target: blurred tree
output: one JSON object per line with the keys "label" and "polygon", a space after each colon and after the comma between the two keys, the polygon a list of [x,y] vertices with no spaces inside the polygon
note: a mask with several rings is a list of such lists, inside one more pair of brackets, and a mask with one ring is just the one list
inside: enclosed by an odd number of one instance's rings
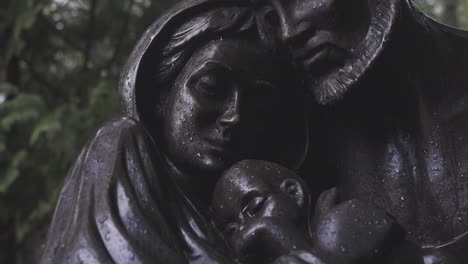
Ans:
{"label": "blurred tree", "polygon": [[457,11],[459,7],[459,0],[445,0],[445,3],[443,3],[444,7],[443,8],[443,13],[442,18],[444,22],[448,24],[453,26],[458,27],[460,26],[459,22],[458,13]]}
{"label": "blurred tree", "polygon": [[41,243],[62,182],[71,163],[89,136],[103,122],[118,114],[118,101],[115,90],[121,68],[138,37],[149,24],[169,5],[177,0],[123,0],[119,1],[105,0],[1,0],[0,5],[0,60],[0,263],[37,263],[37,243]]}
{"label": "blurred tree", "polygon": [[424,11],[437,20],[449,25],[465,29],[468,29],[468,0],[415,0],[420,6]]}

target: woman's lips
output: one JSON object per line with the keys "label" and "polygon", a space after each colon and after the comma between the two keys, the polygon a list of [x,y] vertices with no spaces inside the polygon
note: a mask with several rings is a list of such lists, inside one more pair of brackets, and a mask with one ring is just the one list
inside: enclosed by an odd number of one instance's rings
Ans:
{"label": "woman's lips", "polygon": [[207,139],[206,141],[209,148],[214,151],[220,153],[227,153],[231,152],[232,140],[226,138],[224,139]]}

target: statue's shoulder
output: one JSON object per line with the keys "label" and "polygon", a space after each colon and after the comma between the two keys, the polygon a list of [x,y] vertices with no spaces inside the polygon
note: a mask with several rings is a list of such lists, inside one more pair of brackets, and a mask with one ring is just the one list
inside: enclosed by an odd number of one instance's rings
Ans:
{"label": "statue's shoulder", "polygon": [[126,117],[120,117],[111,120],[102,125],[84,147],[75,162],[65,181],[64,189],[67,189],[68,182],[81,181],[83,177],[89,179],[93,179],[95,175],[97,179],[102,179],[104,174],[109,178],[113,173],[106,173],[111,169],[115,168],[118,164],[122,163],[122,156],[125,151],[129,149],[137,149],[134,144],[138,142],[151,148],[153,147],[151,138],[142,124],[138,121],[134,119]]}
{"label": "statue's shoulder", "polygon": [[[63,186],[49,231],[47,242],[42,259],[42,263],[113,263],[115,259],[122,263],[141,263],[160,258],[177,258],[177,254],[165,254],[172,251],[175,239],[160,208],[167,208],[162,201],[166,201],[164,189],[169,187],[163,180],[165,174],[161,172],[156,151],[149,134],[141,123],[132,118],[122,117],[106,122],[84,148],[72,167]],[[154,238],[158,238],[157,251],[153,248]],[[183,263],[172,259],[162,263]],[[133,241],[145,241],[140,244]]]}
{"label": "statue's shoulder", "polygon": [[128,131],[135,131],[146,132],[146,131],[142,123],[132,118],[128,117],[119,117],[111,120],[102,125],[97,131],[94,137],[99,138],[113,135]]}
{"label": "statue's shoulder", "polygon": [[[138,159],[142,157],[140,154],[145,153],[152,156],[151,160],[155,162],[157,152],[156,147],[153,142],[152,138],[145,128],[142,123],[134,119],[126,117],[120,117],[109,121],[99,128],[95,134],[88,142],[82,150],[69,173],[64,186],[65,190],[69,182],[80,181],[84,178],[91,180],[93,184],[100,181],[107,181],[111,178],[120,175],[116,170],[123,172],[127,169],[124,163],[131,159]],[[143,164],[150,167],[154,164]]]}
{"label": "statue's shoulder", "polygon": [[149,143],[149,145],[154,145],[153,140],[149,133],[142,123],[133,118],[127,117],[120,117],[111,120],[107,122],[99,128],[95,134],[91,139],[87,146],[88,150],[92,150],[94,148],[98,146],[101,150],[104,148],[113,149],[118,146],[120,146],[131,139],[138,139],[137,142],[142,140]]}

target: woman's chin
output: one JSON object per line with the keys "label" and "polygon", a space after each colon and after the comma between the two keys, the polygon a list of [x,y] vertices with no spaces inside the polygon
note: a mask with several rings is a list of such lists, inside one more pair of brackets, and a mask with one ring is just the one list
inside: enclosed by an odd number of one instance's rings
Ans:
{"label": "woman's chin", "polygon": [[197,160],[198,166],[200,170],[210,174],[215,174],[220,173],[225,170],[230,166],[233,164],[232,160],[225,157],[222,157],[222,155],[216,154],[211,154],[207,153],[209,154],[197,154]]}

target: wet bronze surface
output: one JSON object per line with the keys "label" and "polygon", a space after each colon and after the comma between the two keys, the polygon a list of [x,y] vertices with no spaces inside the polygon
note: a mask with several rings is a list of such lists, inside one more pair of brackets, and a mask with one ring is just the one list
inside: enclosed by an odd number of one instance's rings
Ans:
{"label": "wet bronze surface", "polygon": [[426,16],[409,0],[262,0],[185,0],[154,22],[142,36],[123,71],[119,89],[122,101],[122,117],[105,124],[84,148],[65,181],[44,248],[43,263],[391,263],[461,263],[467,262],[468,230],[468,33],[441,25]]}

